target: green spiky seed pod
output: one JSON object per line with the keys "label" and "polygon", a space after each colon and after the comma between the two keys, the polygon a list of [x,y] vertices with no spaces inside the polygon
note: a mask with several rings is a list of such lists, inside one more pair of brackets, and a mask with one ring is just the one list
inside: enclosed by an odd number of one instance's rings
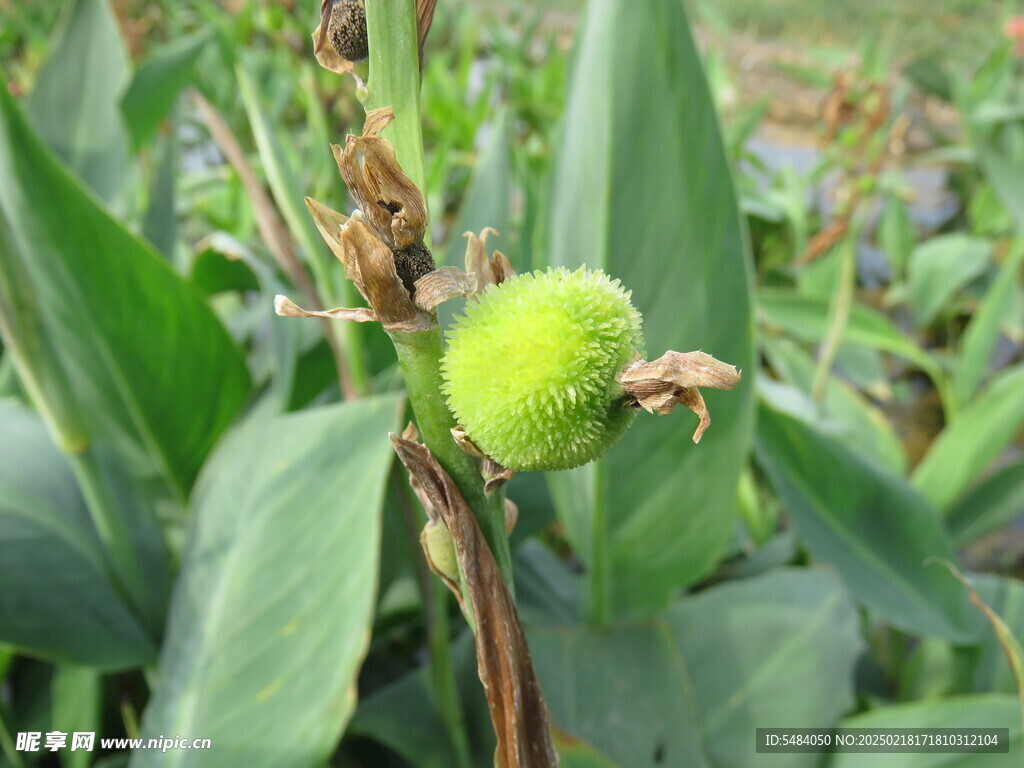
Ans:
{"label": "green spiky seed pod", "polygon": [[641,317],[618,281],[610,279],[602,271],[560,269],[524,274],[487,289],[477,302],[468,302],[465,313],[450,332],[442,369],[449,406],[471,440],[487,455],[513,470],[561,470],[583,465],[599,457],[621,437],[637,412],[623,405],[623,391],[615,377],[625,366],[642,355]]}

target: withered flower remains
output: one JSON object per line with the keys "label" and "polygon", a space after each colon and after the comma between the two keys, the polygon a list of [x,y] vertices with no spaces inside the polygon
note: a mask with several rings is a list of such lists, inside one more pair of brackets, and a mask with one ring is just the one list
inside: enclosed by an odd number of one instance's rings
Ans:
{"label": "withered flower remains", "polygon": [[[369,48],[364,0],[323,0],[321,7],[321,21],[312,34],[315,57],[322,67],[339,74],[356,74],[354,65],[368,58]],[[423,45],[432,23],[436,0],[417,0],[416,7],[417,28],[420,60],[422,65]]]}
{"label": "withered flower remains", "polygon": [[394,119],[391,109],[369,111],[362,136],[348,136],[345,147],[332,146],[341,174],[360,208],[349,218],[307,197],[306,202],[318,229],[368,304],[370,309],[334,309],[322,313],[308,312],[280,297],[277,304],[290,316],[323,316],[356,321],[379,320],[388,331],[416,331],[436,326],[436,319],[430,309],[423,309],[413,302],[417,280],[435,271],[433,259],[423,240],[427,225],[426,207],[420,192],[398,164],[393,146],[377,135]]}
{"label": "withered flower remains", "polygon": [[701,418],[693,439],[698,442],[711,421],[698,387],[732,389],[741,378],[735,368],[701,352],[668,352],[653,362],[644,361],[639,315],[622,286],[599,271],[560,270],[516,276],[506,257],[497,251],[491,259],[486,253],[487,228],[478,237],[468,233],[466,272],[451,266],[438,269],[424,240],[428,219],[422,194],[400,167],[393,145],[378,134],[394,119],[390,108],[368,112],[362,136],[348,136],[344,147],[333,146],[334,156],[358,210],[349,218],[307,198],[307,204],[318,228],[369,306],[309,312],[280,296],[276,302],[279,315],[318,316],[359,322],[378,321],[391,333],[437,329],[436,306],[456,296],[470,296],[465,315],[450,334],[442,366],[448,403],[461,423],[456,440],[463,450],[481,459],[491,489],[508,480],[512,471],[570,469],[598,458],[623,434],[638,409],[664,414],[681,403]]}

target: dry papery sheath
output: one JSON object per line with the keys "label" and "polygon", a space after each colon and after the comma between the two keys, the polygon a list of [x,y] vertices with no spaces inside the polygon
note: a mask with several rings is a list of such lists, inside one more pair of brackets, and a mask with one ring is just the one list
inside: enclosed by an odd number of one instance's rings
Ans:
{"label": "dry papery sheath", "polygon": [[695,413],[700,420],[692,439],[697,444],[710,424],[710,416],[698,387],[705,387],[723,390],[731,390],[740,382],[741,374],[736,368],[700,351],[685,353],[668,351],[658,359],[650,362],[638,361],[628,366],[617,378],[627,396],[634,401],[634,406],[642,408],[650,413],[667,414],[679,403]]}
{"label": "dry papery sheath", "polygon": [[[321,21],[312,34],[315,58],[325,69],[340,74],[356,74],[354,64],[368,58],[369,51],[364,0],[323,0],[321,7]],[[419,56],[422,65],[424,42],[432,24],[436,0],[417,0],[416,7]]]}
{"label": "dry papery sheath", "polygon": [[[396,452],[409,472],[411,485],[427,511],[433,526],[444,525],[450,533],[459,572],[453,572],[453,562],[436,562],[449,557],[446,546],[426,548],[429,564],[455,595],[463,611],[474,623],[479,675],[485,691],[497,738],[494,765],[498,768],[551,768],[558,765],[547,708],[530,657],[526,640],[512,597],[503,580],[497,564],[472,513],[457,486],[426,447],[417,441],[415,429],[410,427],[401,437],[390,435]],[[461,586],[453,577],[461,577]]]}
{"label": "dry papery sheath", "polygon": [[278,315],[298,317],[321,317],[358,322],[380,321],[387,331],[417,331],[434,327],[437,323],[434,311],[439,304],[458,296],[470,296],[514,274],[506,257],[498,252],[489,260],[485,252],[486,238],[495,230],[485,229],[479,237],[467,232],[467,272],[450,266],[437,269],[424,238],[429,219],[421,192],[399,166],[393,144],[378,135],[394,118],[390,107],[368,111],[362,136],[348,136],[344,147],[332,146],[338,167],[359,208],[350,218],[307,197],[306,201],[317,228],[337,258],[342,262],[346,277],[353,282],[370,307],[307,311],[281,295],[275,299]]}

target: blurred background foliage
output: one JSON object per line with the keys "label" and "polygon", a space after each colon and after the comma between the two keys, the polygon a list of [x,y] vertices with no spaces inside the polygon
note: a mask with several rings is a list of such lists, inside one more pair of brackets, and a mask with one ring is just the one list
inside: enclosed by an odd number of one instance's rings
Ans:
{"label": "blurred background foliage", "polygon": [[[427,196],[438,263],[461,264],[465,230],[498,229],[491,241],[520,270],[586,263],[622,278],[644,316],[649,351],[703,349],[744,369],[741,389],[707,397],[715,423],[699,448],[689,443],[690,415],[645,419],[600,463],[564,474],[517,476],[509,488],[521,511],[514,538],[518,600],[566,766],[741,766],[772,763],[752,752],[755,726],[1008,726],[1010,755],[961,756],[956,766],[1018,765],[1022,746],[1020,695],[1010,662],[1024,629],[1024,285],[1024,25],[1013,4],[970,0],[808,3],[692,0],[441,3],[427,44],[422,97]],[[351,209],[328,147],[362,126],[354,80],[323,71],[309,55],[318,2],[244,0],[0,0],[0,52],[6,76],[0,124],[0,766],[465,766],[488,764],[493,740],[462,621],[417,557],[420,516],[384,436],[404,423],[400,376],[387,338],[371,324],[342,328],[274,317],[274,293],[328,306],[352,304],[351,292],[305,211],[303,196]],[[19,752],[17,733],[55,731],[213,739],[211,751]],[[933,559],[957,564],[1004,623],[1002,638],[968,599],[968,589]],[[851,756],[779,756],[778,765],[854,765]],[[949,755],[895,755],[902,766],[949,766]]]}

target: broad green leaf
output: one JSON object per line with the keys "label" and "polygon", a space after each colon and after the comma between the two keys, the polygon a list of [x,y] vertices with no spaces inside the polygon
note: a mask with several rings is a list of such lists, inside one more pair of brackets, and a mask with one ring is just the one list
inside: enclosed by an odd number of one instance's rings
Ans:
{"label": "broad green leaf", "polygon": [[[758,293],[758,311],[760,322],[772,329],[781,330],[800,340],[819,344],[826,336],[828,323],[828,301],[823,299],[801,296],[788,289],[760,289]],[[856,344],[895,354],[914,364],[934,379],[941,375],[936,364],[917,344],[893,325],[881,314],[863,305],[855,303],[851,308],[848,326],[844,335],[844,344]]]}
{"label": "broad green leaf", "polygon": [[999,528],[1024,514],[1024,460],[1020,460],[999,470],[962,495],[948,511],[946,524],[955,545],[962,547]]}
{"label": "broad green leaf", "polygon": [[[857,613],[840,582],[826,571],[782,569],[757,578],[718,586],[674,604],[662,616],[643,623],[599,630],[581,627],[540,628],[529,632],[532,654],[556,728],[589,743],[618,764],[632,768],[667,766],[750,767],[756,728],[799,724],[803,727],[828,727],[853,706],[853,667],[862,650]],[[816,755],[788,755],[773,759],[758,755],[758,765],[815,766]]]}
{"label": "broad green leaf", "polygon": [[924,563],[930,557],[955,562],[955,555],[934,508],[902,479],[859,457],[842,443],[823,434],[809,424],[763,405],[758,414],[757,456],[814,556],[836,567],[852,594],[895,626],[915,634],[931,634],[958,641],[969,641],[977,632],[981,619],[968,603],[964,588],[942,566]]}
{"label": "broad green leaf", "polygon": [[[820,405],[823,416],[839,427],[834,436],[842,439],[864,457],[899,475],[905,474],[906,458],[901,444],[892,425],[883,414],[848,384],[834,375],[829,379],[824,400]],[[816,365],[809,355],[788,339],[767,337],[762,342],[762,346],[774,369],[805,392],[810,393]]]}
{"label": "broad green leaf", "polygon": [[119,192],[128,160],[128,139],[119,106],[120,99],[130,77],[129,60],[120,36],[116,19],[107,0],[76,0],[51,48],[28,101],[27,112],[31,123],[40,136],[96,195],[109,204]]}
{"label": "broad green leaf", "polygon": [[[25,289],[11,306],[0,305],[12,329],[32,327],[33,338],[19,340],[23,346],[46,344],[51,368],[38,375],[63,378],[92,436],[106,436],[115,442],[133,467],[143,463],[148,471],[158,472],[183,499],[214,440],[236,414],[249,388],[249,376],[239,351],[197,291],[173,272],[167,263],[115,221],[85,192],[33,135],[6,90],[0,96],[0,216],[10,228],[10,241],[0,247],[0,272],[18,273]],[[59,407],[49,402],[39,405],[49,410]]]}
{"label": "broad green leaf", "polygon": [[988,241],[959,233],[933,237],[917,247],[911,254],[908,271],[910,302],[916,326],[922,328],[928,326],[943,307],[948,305],[960,289],[985,272],[991,263],[992,249]]}
{"label": "broad green leaf", "polygon": [[195,65],[206,44],[212,36],[212,28],[207,28],[178,39],[155,50],[137,70],[121,101],[121,109],[135,150],[148,143],[154,136],[161,122],[169,115],[180,92],[191,83]]}
{"label": "broad green leaf", "polygon": [[1013,293],[1018,284],[1021,264],[1024,259],[1024,242],[1018,242],[1010,251],[994,282],[979,305],[964,333],[954,375],[954,384],[959,403],[966,404],[971,399],[980,383],[986,379],[990,368],[989,362],[997,343],[1002,326],[1008,319],[1013,307]]}
{"label": "broad green leaf", "polygon": [[[503,110],[487,127],[489,136],[476,166],[457,219],[448,236],[444,263],[463,267],[466,243],[463,233],[470,231],[478,234],[487,226],[499,231],[500,236],[492,236],[488,242],[488,254],[494,247],[507,253],[510,240],[511,213],[510,206],[511,176],[511,159],[508,115]],[[524,270],[528,265],[517,262],[513,265]]]}
{"label": "broad green leaf", "polygon": [[124,669],[151,663],[156,655],[157,645],[113,585],[104,551],[67,462],[50,441],[39,417],[18,403],[0,400],[0,542],[0,642],[10,643],[30,655],[106,669]]}
{"label": "broad green leaf", "polygon": [[[174,250],[176,239],[177,222],[176,201],[176,186],[179,157],[177,139],[172,135],[159,141],[154,153],[154,168],[149,187],[149,198],[142,224],[142,235],[160,253],[170,262],[174,264]],[[176,123],[172,122],[172,131],[177,129]]]}
{"label": "broad green leaf", "polygon": [[961,493],[1003,450],[1024,423],[1024,366],[1019,366],[1005,372],[991,382],[958,416],[955,422],[945,427],[916,468],[912,476],[913,483],[930,501],[943,510],[948,509]]}
{"label": "broad green leaf", "polygon": [[620,443],[596,464],[548,477],[569,538],[587,565],[590,619],[596,623],[649,615],[665,606],[675,590],[704,576],[718,560],[734,526],[736,484],[752,428],[754,381],[749,265],[746,240],[712,102],[681,3],[676,0],[596,0],[589,5],[580,29],[561,138],[553,152],[553,185],[549,219],[548,261],[552,265],[599,267],[622,281],[643,316],[648,355],[652,359],[670,349],[683,352],[700,349],[744,370],[744,380],[733,392],[705,392],[714,423],[698,447],[691,442],[695,418],[684,411],[660,417],[642,415]]}
{"label": "broad green leaf", "polygon": [[880,708],[844,720],[838,725],[853,728],[962,728],[971,727],[994,728],[1008,728],[1010,733],[1009,753],[1000,754],[936,753],[908,753],[836,754],[828,764],[830,768],[862,768],[868,764],[873,768],[1014,768],[1021,765],[1022,740],[1019,707],[1016,697],[1000,694],[955,697]]}
{"label": "broad green leaf", "polygon": [[514,563],[517,608],[523,623],[533,626],[566,624],[571,625],[580,623],[580,609],[579,580],[554,554],[535,539],[529,539],[515,550]]}
{"label": "broad green leaf", "polygon": [[[458,763],[432,690],[430,670],[429,666],[405,674],[397,680],[374,692],[360,703],[346,734],[368,737],[386,745],[419,768],[456,768]],[[472,766],[490,765],[494,759],[495,738],[477,671],[475,654],[471,634],[466,632],[451,643],[453,666],[471,753]]]}
{"label": "broad green leaf", "polygon": [[392,452],[386,435],[397,423],[399,398],[388,396],[278,417],[256,414],[221,443],[199,479],[193,498],[193,518],[162,651],[156,689],[144,716],[143,737],[177,733],[212,739],[212,750],[138,751],[132,757],[132,768],[181,766],[271,768],[319,766],[327,758],[355,706],[355,680],[367,646],[375,601],[381,503]]}

